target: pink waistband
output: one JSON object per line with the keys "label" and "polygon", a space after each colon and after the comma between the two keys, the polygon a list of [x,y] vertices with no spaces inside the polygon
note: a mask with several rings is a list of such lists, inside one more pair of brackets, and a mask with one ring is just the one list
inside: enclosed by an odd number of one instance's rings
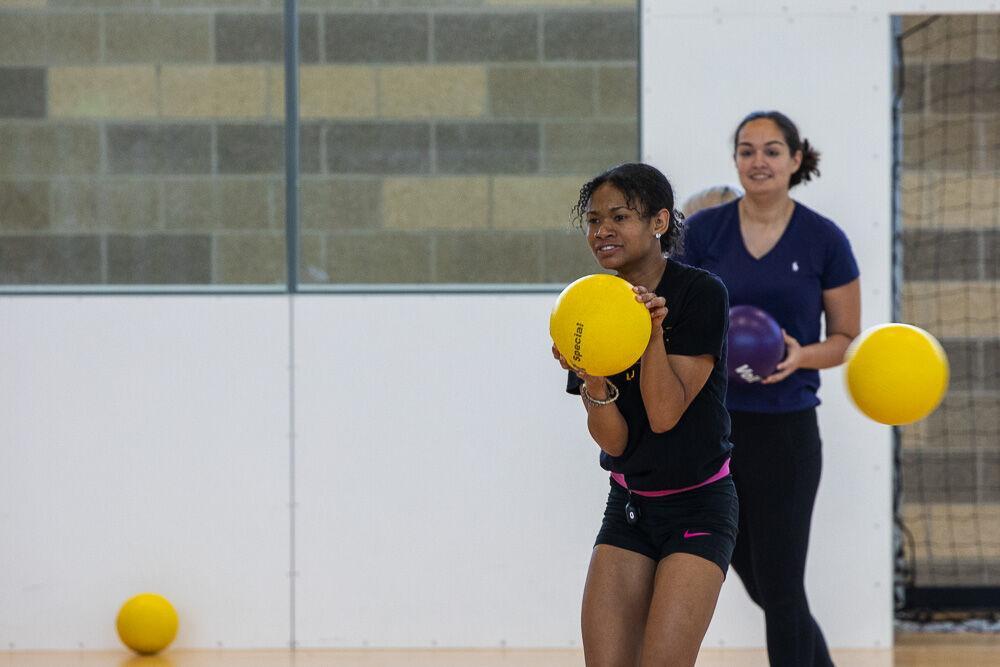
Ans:
{"label": "pink waistband", "polygon": [[[659,497],[671,495],[688,491],[713,483],[729,475],[730,471],[729,469],[730,459],[727,458],[722,467],[718,472],[703,482],[683,488],[658,491],[631,491],[637,495],[647,497]],[[623,474],[611,472],[611,478],[621,486],[626,489],[628,488]]]}

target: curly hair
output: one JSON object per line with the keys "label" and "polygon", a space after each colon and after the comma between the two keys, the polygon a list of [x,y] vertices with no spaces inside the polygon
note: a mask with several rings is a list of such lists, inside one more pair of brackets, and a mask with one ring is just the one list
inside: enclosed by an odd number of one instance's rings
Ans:
{"label": "curly hair", "polygon": [[799,169],[790,177],[789,188],[793,187],[803,182],[810,182],[814,176],[819,178],[820,172],[818,168],[820,153],[811,145],[807,139],[800,139],[799,130],[790,118],[778,111],[772,110],[770,111],[756,111],[749,114],[740,122],[734,134],[733,141],[735,155],[740,132],[747,123],[760,119],[768,119],[775,123],[781,131],[792,155],[798,151],[802,151],[802,159]]}
{"label": "curly hair", "polygon": [[662,252],[666,257],[682,251],[684,230],[683,215],[674,208],[674,191],[668,179],[657,168],[641,163],[626,163],[611,168],[590,180],[581,187],[578,200],[572,211],[572,218],[578,227],[583,229],[585,216],[590,199],[594,191],[605,183],[609,183],[621,191],[625,198],[626,206],[638,213],[641,218],[650,218],[661,210],[665,209],[670,212],[670,223],[666,232],[659,239]]}

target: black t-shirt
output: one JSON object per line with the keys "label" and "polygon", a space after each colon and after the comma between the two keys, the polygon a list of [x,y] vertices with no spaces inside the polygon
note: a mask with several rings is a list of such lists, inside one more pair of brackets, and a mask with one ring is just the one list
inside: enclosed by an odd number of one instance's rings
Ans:
{"label": "black t-shirt", "polygon": [[[698,356],[708,354],[715,356],[715,364],[707,381],[672,430],[655,434],[651,429],[640,391],[640,361],[624,372],[609,378],[621,391],[615,404],[624,417],[628,427],[628,445],[621,456],[613,457],[602,451],[599,459],[603,469],[624,474],[628,488],[639,491],[657,491],[683,488],[699,484],[719,472],[733,446],[729,443],[730,421],[725,405],[727,382],[726,362],[728,321],[728,293],[720,279],[707,271],[669,260],[655,292],[666,299],[668,313],[663,323],[665,346],[668,355]],[[579,394],[580,379],[570,371],[567,389],[568,393]]]}

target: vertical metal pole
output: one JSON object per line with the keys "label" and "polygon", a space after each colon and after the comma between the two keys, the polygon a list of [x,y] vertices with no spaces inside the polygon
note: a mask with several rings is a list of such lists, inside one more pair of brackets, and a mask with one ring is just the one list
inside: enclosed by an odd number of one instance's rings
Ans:
{"label": "vertical metal pole", "polygon": [[297,0],[284,0],[285,72],[285,158],[286,190],[285,194],[287,267],[287,288],[290,293],[297,293],[299,285],[298,277],[300,249],[298,224],[299,218],[299,119],[299,35],[297,15]]}
{"label": "vertical metal pole", "polygon": [[289,326],[288,333],[289,413],[288,418],[289,482],[289,646],[293,651],[297,645],[296,614],[297,561],[296,556],[296,529],[297,495],[296,491],[295,374],[295,296],[299,288],[299,261],[300,251],[298,222],[299,218],[299,91],[299,38],[297,4],[296,0],[284,0],[285,94],[285,210],[287,281]]}

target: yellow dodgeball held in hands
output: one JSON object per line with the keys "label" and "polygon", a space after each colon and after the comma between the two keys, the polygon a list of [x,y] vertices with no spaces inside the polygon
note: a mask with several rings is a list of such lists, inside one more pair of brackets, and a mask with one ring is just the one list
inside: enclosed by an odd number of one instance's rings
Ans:
{"label": "yellow dodgeball held in hands", "polygon": [[597,377],[608,377],[627,370],[640,358],[648,345],[651,333],[651,319],[648,309],[637,300],[631,284],[618,277],[605,274],[596,274],[583,277],[569,284],[558,297],[550,317],[550,335],[558,350],[572,367]]}

